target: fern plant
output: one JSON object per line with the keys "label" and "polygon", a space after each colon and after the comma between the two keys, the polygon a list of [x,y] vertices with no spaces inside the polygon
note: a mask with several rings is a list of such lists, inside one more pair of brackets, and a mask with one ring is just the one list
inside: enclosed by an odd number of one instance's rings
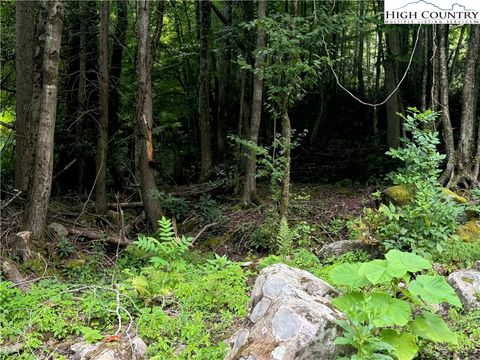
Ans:
{"label": "fern plant", "polygon": [[183,236],[179,237],[176,234],[171,220],[163,217],[158,222],[159,226],[156,237],[141,236],[134,242],[136,246],[151,256],[150,261],[155,268],[167,266],[170,262],[172,260],[179,257],[186,252],[191,246],[193,242],[193,238]]}
{"label": "fern plant", "polygon": [[289,227],[287,219],[284,217],[282,217],[279,228],[277,238],[277,244],[278,252],[284,259],[291,253],[292,247],[293,231]]}

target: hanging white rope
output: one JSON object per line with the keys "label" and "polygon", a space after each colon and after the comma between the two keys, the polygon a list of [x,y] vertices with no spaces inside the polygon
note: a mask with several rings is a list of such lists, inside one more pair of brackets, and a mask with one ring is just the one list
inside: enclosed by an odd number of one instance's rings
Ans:
{"label": "hanging white rope", "polygon": [[337,85],[350,95],[353,98],[363,105],[374,107],[380,106],[386,103],[398,90],[405,79],[408,73],[412,63],[416,50],[420,35],[420,31],[422,25],[420,24],[417,30],[416,38],[415,42],[414,47],[410,56],[409,62],[404,74],[394,90],[381,102],[375,104],[369,103],[360,99],[356,96],[344,86],[341,83],[337,74],[334,69],[333,65],[333,61],[331,60],[327,45],[323,31],[322,30],[322,35],[324,46],[328,59],[329,66],[336,80]]}

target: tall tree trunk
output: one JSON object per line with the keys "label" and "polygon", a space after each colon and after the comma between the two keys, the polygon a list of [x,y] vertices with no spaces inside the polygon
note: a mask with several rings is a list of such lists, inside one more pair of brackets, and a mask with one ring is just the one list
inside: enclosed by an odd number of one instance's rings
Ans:
{"label": "tall tree trunk", "polygon": [[[363,26],[359,29],[358,36],[358,52],[357,69],[358,89],[359,95],[363,98],[365,91],[365,84],[363,72],[363,68],[364,60],[363,62],[364,50],[364,35]],[[358,9],[359,19],[360,23],[363,25],[365,21],[364,17],[365,15],[365,1],[359,1],[359,11]]]}
{"label": "tall tree trunk", "polygon": [[16,57],[15,61],[16,67],[16,119],[15,123],[16,129],[15,168],[15,184],[18,190],[26,193],[34,152],[34,132],[31,100],[33,95],[34,59],[34,39],[35,35],[34,16],[35,1],[17,1],[15,2],[16,8]]}
{"label": "tall tree trunk", "polygon": [[[80,21],[80,28],[79,67],[79,75],[77,99],[78,103],[75,127],[75,142],[77,150],[76,159],[77,159],[78,177],[78,182],[79,190],[83,190],[82,187],[85,182],[85,158],[81,144],[84,140],[84,119],[87,108],[87,94],[86,61],[86,25],[84,21]],[[82,16],[85,12],[84,10],[85,4],[80,1],[80,13]]]}
{"label": "tall tree trunk", "polygon": [[201,0],[198,5],[199,7],[199,15],[198,24],[200,45],[199,68],[199,123],[201,150],[201,181],[207,180],[210,176],[213,164],[212,155],[211,117],[210,100],[210,59],[209,40],[210,24],[211,20],[210,11],[210,0]]}
{"label": "tall tree trunk", "polygon": [[[391,30],[384,35],[386,35],[387,51],[387,58],[385,64],[385,79],[386,91],[389,96],[394,91],[398,84],[399,78],[399,70],[398,57],[400,54],[400,42],[398,30]],[[398,148],[400,144],[401,125],[399,116],[397,114],[400,110],[400,103],[399,88],[388,100],[386,104],[387,118],[387,148]]]}
{"label": "tall tree trunk", "polygon": [[473,179],[472,175],[473,165],[473,152],[475,143],[474,140],[476,109],[476,98],[475,94],[477,78],[477,70],[476,72],[480,49],[480,25],[471,25],[470,30],[470,34],[467,53],[465,71],[465,75],[463,80],[462,101],[461,122],[458,157],[458,167],[461,174],[469,179]]}
{"label": "tall tree trunk", "polygon": [[[226,147],[227,131],[229,126],[228,122],[229,118],[228,109],[228,100],[227,102],[230,86],[231,62],[232,51],[230,42],[227,39],[222,42],[220,62],[219,63],[219,80],[218,95],[217,118],[217,152],[220,158],[224,155]],[[223,12],[223,16],[226,21],[225,27],[230,27],[232,22],[232,0],[226,0],[222,3],[224,7]],[[228,38],[224,35],[224,39]]]}
{"label": "tall tree trunk", "polygon": [[155,230],[158,226],[158,221],[162,214],[162,210],[160,202],[154,193],[156,189],[154,169],[152,128],[153,124],[152,93],[152,82],[151,78],[152,62],[152,54],[150,42],[150,6],[151,2],[148,0],[141,0],[137,2],[138,10],[138,50],[137,63],[138,85],[137,104],[136,127],[136,142],[137,164],[140,181],[142,198],[147,219],[151,227]]}
{"label": "tall tree trunk", "polygon": [[122,70],[123,50],[125,46],[125,42],[128,25],[127,4],[124,0],[116,0],[117,10],[117,21],[112,46],[112,51],[110,65],[110,71],[109,78],[110,82],[109,97],[109,129],[110,137],[114,136],[116,132],[120,127],[118,114],[120,110],[120,101],[119,92],[120,78]]}
{"label": "tall tree trunk", "polygon": [[[282,131],[283,149],[284,164],[280,203],[280,218],[284,218],[287,219],[288,215],[288,211],[290,191],[290,179],[291,157],[291,123],[288,111],[288,107],[285,105],[281,120]],[[290,14],[292,23],[291,24],[291,29],[295,30],[296,26],[297,6],[297,0],[292,0],[291,3]],[[292,59],[286,60],[291,61]]]}
{"label": "tall tree trunk", "polygon": [[[108,98],[109,104],[109,116],[108,125],[110,142],[114,147],[116,143],[112,141],[120,128],[119,114],[121,102],[120,99],[120,81],[122,70],[122,64],[126,37],[128,26],[127,2],[124,0],[116,0],[117,16],[117,22],[113,39],[109,75],[109,94]],[[122,169],[119,161],[112,161],[112,175],[115,189],[119,191],[124,183],[122,175]],[[111,149],[111,158],[117,153],[116,149]]]}
{"label": "tall tree trunk", "polygon": [[452,124],[451,125],[449,106],[449,93],[448,70],[448,25],[438,25],[437,29],[438,43],[437,43],[439,74],[438,84],[439,90],[439,104],[441,112],[442,131],[447,155],[447,163],[446,168],[439,180],[442,183],[447,182],[453,174],[455,161],[455,149]]}
{"label": "tall tree trunk", "polygon": [[106,179],[107,146],[108,142],[108,129],[109,107],[108,101],[109,91],[109,70],[108,66],[109,60],[109,40],[108,36],[109,24],[109,0],[105,0],[100,3],[100,19],[99,42],[99,108],[100,114],[98,130],[98,134],[96,152],[96,175],[95,190],[96,210],[101,213],[106,212],[107,208]]}
{"label": "tall tree trunk", "polygon": [[[255,62],[255,72],[253,84],[253,92],[251,112],[250,128],[248,132],[248,139],[255,144],[257,144],[258,140],[261,118],[263,101],[262,103],[263,87],[263,78],[260,74],[260,70],[263,66],[265,61],[265,55],[261,53],[257,55]],[[243,205],[250,205],[251,201],[256,197],[256,155],[254,150],[247,150],[246,169],[245,183],[242,200]],[[256,44],[256,48],[259,49],[266,47],[266,35],[265,28],[261,25],[261,21],[265,18],[267,9],[267,0],[258,0],[258,23]]]}
{"label": "tall tree trunk", "polygon": [[57,102],[61,38],[63,22],[63,1],[54,0],[48,3],[49,8],[46,26],[46,33],[43,66],[43,88],[42,92],[38,133],[36,144],[33,175],[31,176],[30,189],[28,194],[23,223],[23,228],[31,232],[34,239],[40,238],[43,234],[46,221],[46,217],[52,182],[53,160],[54,136]]}

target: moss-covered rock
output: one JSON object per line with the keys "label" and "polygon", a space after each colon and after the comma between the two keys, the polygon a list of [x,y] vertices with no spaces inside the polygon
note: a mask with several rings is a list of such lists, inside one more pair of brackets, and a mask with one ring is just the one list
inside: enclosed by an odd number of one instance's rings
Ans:
{"label": "moss-covered rock", "polygon": [[470,220],[458,227],[457,232],[460,238],[465,242],[480,242],[480,226],[478,221],[474,220]]}
{"label": "moss-covered rock", "polygon": [[384,190],[383,195],[383,203],[391,203],[397,206],[401,206],[406,205],[412,202],[414,198],[414,191],[412,187],[407,185],[395,185],[397,186],[392,186]]}
{"label": "moss-covered rock", "polygon": [[[384,190],[383,195],[383,202],[387,203],[391,203],[397,206],[401,206],[409,204],[414,200],[414,190],[411,186],[405,185],[395,185],[397,186],[392,186]],[[443,188],[442,191],[446,196],[452,198],[456,202],[462,204],[467,203],[467,199],[459,195],[447,188]]]}

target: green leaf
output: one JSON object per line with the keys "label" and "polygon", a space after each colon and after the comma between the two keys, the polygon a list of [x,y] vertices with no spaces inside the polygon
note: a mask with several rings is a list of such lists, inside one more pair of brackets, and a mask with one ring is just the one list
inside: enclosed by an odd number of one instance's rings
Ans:
{"label": "green leaf", "polygon": [[386,329],[381,331],[381,337],[383,341],[389,343],[394,349],[394,355],[400,360],[410,360],[414,358],[418,351],[417,341],[415,336],[408,332],[399,333],[392,329]]}
{"label": "green leaf", "polygon": [[359,274],[364,276],[373,284],[387,283],[388,282],[395,278],[402,277],[406,272],[405,268],[396,264],[392,264],[385,260],[374,260],[369,262],[362,264],[359,270]]}
{"label": "green leaf", "polygon": [[443,302],[447,302],[452,305],[459,307],[463,307],[458,297],[452,287],[448,284],[444,278],[440,276],[421,275],[409,284],[409,290],[412,295],[420,297],[426,302],[432,304],[438,304]]}
{"label": "green leaf", "polygon": [[404,267],[407,271],[412,272],[417,272],[426,269],[430,269],[431,265],[429,261],[418,255],[412,253],[402,252],[398,250],[390,250],[385,256],[389,263],[396,266],[400,267],[400,266]]}
{"label": "green leaf", "polygon": [[343,263],[345,264],[340,264],[331,269],[329,273],[330,277],[332,283],[338,285],[344,285],[352,287],[361,287],[369,284],[364,275],[359,273],[360,268],[362,265],[362,263]]}
{"label": "green leaf", "polygon": [[403,326],[407,324],[411,317],[411,309],[409,304],[402,300],[394,298],[385,293],[372,293],[370,299],[367,298],[367,305],[370,313],[374,314],[373,324],[378,327],[392,326],[396,325]]}
{"label": "green leaf", "polygon": [[353,292],[340,297],[336,298],[332,300],[332,304],[338,309],[343,312],[349,311],[348,310],[356,307],[364,301],[364,295],[361,293],[357,292]]}
{"label": "green leaf", "polygon": [[453,344],[457,344],[457,338],[455,333],[449,329],[447,325],[444,321],[439,315],[432,313],[428,312],[424,312],[422,315],[417,317],[411,324],[412,332],[416,335],[425,339],[431,340],[437,342],[448,342]]}

